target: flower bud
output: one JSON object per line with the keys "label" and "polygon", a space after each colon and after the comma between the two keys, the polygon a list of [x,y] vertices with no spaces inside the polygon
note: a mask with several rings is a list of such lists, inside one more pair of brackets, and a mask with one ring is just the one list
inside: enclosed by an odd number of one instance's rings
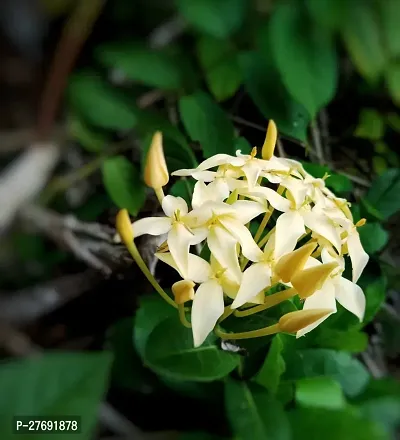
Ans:
{"label": "flower bud", "polygon": [[307,244],[292,252],[281,257],[275,267],[275,274],[285,283],[289,282],[296,272],[302,270],[306,263],[308,259],[316,248],[317,244],[316,242],[312,242]]}
{"label": "flower bud", "polygon": [[262,149],[262,158],[266,160],[269,160],[273,156],[276,143],[277,139],[277,128],[275,122],[272,120],[270,120],[268,126],[266,135],[264,143]]}
{"label": "flower bud", "polygon": [[154,189],[160,189],[168,183],[169,179],[169,175],[165,159],[162,142],[162,133],[158,130],[153,136],[149,150],[147,155],[145,167],[144,172],[144,181],[147,186]]}
{"label": "flower bud", "polygon": [[302,310],[291,312],[286,314],[281,317],[278,324],[280,331],[290,333],[294,333],[314,323],[320,319],[333,312],[331,309],[309,309],[307,310]]}
{"label": "flower bud", "polygon": [[121,209],[118,213],[116,217],[116,228],[119,235],[123,243],[127,245],[133,242],[134,237],[132,229],[132,226],[127,209]]}
{"label": "flower bud", "polygon": [[323,264],[306,269],[296,273],[291,279],[291,283],[298,293],[298,294],[302,299],[306,298],[310,296],[315,292],[321,289],[321,288],[331,273],[338,265],[335,261],[330,263]]}
{"label": "flower bud", "polygon": [[194,288],[195,284],[193,281],[189,280],[182,280],[173,284],[172,288],[172,292],[173,292],[176,304],[183,304],[189,300],[193,300],[194,296]]}

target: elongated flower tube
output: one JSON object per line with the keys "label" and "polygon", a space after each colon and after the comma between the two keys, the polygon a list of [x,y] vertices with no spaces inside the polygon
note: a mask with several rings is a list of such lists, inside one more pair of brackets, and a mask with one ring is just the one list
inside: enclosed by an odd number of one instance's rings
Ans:
{"label": "elongated flower tube", "polygon": [[162,142],[162,132],[157,131],[153,136],[146,160],[144,172],[144,181],[148,187],[154,189],[161,204],[162,198],[160,191],[162,194],[162,189],[169,181],[169,175],[165,159]]}
{"label": "elongated flower tube", "polygon": [[275,122],[272,120],[270,120],[268,126],[265,140],[262,149],[262,154],[261,152],[262,157],[264,160],[268,160],[272,158],[273,156],[276,143],[277,139],[277,128]]}
{"label": "elongated flower tube", "polygon": [[332,310],[330,309],[310,309],[308,310],[301,310],[293,312],[288,313],[282,316],[279,321],[279,330],[283,332],[295,333],[308,326],[312,325],[313,323],[330,314]]}

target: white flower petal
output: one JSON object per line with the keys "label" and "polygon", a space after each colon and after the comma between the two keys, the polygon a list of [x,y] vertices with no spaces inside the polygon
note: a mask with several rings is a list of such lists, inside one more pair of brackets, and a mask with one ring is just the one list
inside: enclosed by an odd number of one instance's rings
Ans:
{"label": "white flower petal", "polygon": [[222,202],[224,200],[229,197],[230,190],[226,179],[225,178],[217,177],[214,181],[209,184],[208,187],[209,192],[212,196],[214,201],[218,202]]}
{"label": "white flower petal", "polygon": [[218,154],[209,158],[204,161],[198,166],[197,170],[201,171],[216,167],[220,165],[227,164],[229,164],[236,160],[237,158],[233,156],[225,154]]}
{"label": "white flower petal", "polygon": [[254,240],[249,230],[242,224],[239,221],[227,218],[221,218],[220,221],[223,226],[235,237],[240,244],[242,249],[242,254],[248,259],[256,262],[261,260],[263,256],[263,253],[257,245]]}
{"label": "white flower petal", "polygon": [[235,209],[236,213],[235,214],[235,218],[239,220],[242,224],[246,224],[255,218],[262,213],[266,211],[266,208],[261,203],[252,201],[242,200],[237,201],[230,206]]}
{"label": "white flower petal", "polygon": [[353,282],[357,282],[369,260],[369,256],[364,250],[360,240],[359,233],[355,230],[349,234],[347,241],[347,246],[352,265],[353,272],[352,277]]}
{"label": "white flower petal", "polygon": [[236,297],[231,306],[231,308],[235,309],[239,307],[248,302],[250,302],[262,291],[267,287],[270,286],[271,280],[271,269],[269,265],[265,263],[255,263],[245,270],[243,274],[242,282]]}
{"label": "white flower petal", "polygon": [[175,223],[169,232],[167,241],[170,252],[172,255],[180,272],[185,279],[188,275],[189,253],[189,247],[193,239],[193,235],[185,228],[185,226],[179,223]]}
{"label": "white flower petal", "polygon": [[138,237],[145,234],[153,235],[155,236],[164,234],[168,232],[171,228],[171,219],[168,217],[148,217],[150,218],[145,218],[138,220],[132,224],[132,226],[134,237]]}
{"label": "white flower petal", "polygon": [[289,210],[291,204],[289,200],[285,198],[280,195],[275,191],[269,188],[261,187],[254,187],[251,191],[239,190],[239,194],[247,195],[247,194],[262,198],[266,200],[276,209],[281,212],[285,212]]}
{"label": "white flower petal", "polygon": [[213,226],[210,230],[207,240],[208,245],[211,252],[222,268],[229,270],[237,283],[240,283],[242,274],[239,265],[236,244],[237,240],[223,228],[219,226]]}
{"label": "white flower petal", "polygon": [[362,321],[364,317],[365,312],[366,302],[365,296],[361,288],[356,284],[342,277],[341,276],[339,283],[337,283],[335,287],[336,300],[345,308],[359,318],[360,321]]}
{"label": "white flower petal", "polygon": [[163,198],[162,203],[162,208],[167,217],[173,217],[175,211],[179,210],[181,215],[182,216],[187,214],[188,213],[188,209],[186,201],[183,198],[179,197],[175,197],[171,195],[168,195]]}
{"label": "white flower petal", "polygon": [[261,171],[261,168],[254,159],[250,159],[248,162],[243,165],[242,170],[244,173],[246,177],[248,184],[249,189],[252,189],[256,184]]}
{"label": "white flower petal", "polygon": [[296,211],[291,210],[279,216],[276,223],[275,242],[275,258],[277,259],[285,254],[294,250],[298,240],[305,232],[303,217]]}
{"label": "white flower petal", "polygon": [[328,281],[324,285],[322,289],[316,292],[305,300],[303,310],[312,309],[331,309],[332,313],[323,317],[319,320],[297,332],[296,336],[297,338],[303,336],[315,328],[320,324],[332,314],[336,312],[335,288],[333,282]]}
{"label": "white flower petal", "polygon": [[337,227],[335,227],[332,221],[325,215],[313,211],[303,214],[304,220],[305,225],[310,229],[323,237],[329,241],[336,248],[339,253],[341,253],[341,239],[340,234],[341,230]]}
{"label": "white flower petal", "polygon": [[224,304],[222,288],[216,280],[209,280],[199,286],[195,294],[193,301],[191,313],[191,318],[194,346],[197,347],[201,345],[215,326],[219,318],[224,313]]}
{"label": "white flower petal", "polygon": [[281,185],[285,187],[289,191],[292,196],[294,201],[295,201],[296,207],[300,207],[303,203],[308,189],[303,180],[298,179],[290,177],[285,178],[287,179],[282,180]]}
{"label": "white flower petal", "polygon": [[206,202],[210,200],[210,193],[208,188],[206,184],[202,181],[197,181],[194,187],[192,199],[192,205],[193,209],[199,208],[200,207]]}

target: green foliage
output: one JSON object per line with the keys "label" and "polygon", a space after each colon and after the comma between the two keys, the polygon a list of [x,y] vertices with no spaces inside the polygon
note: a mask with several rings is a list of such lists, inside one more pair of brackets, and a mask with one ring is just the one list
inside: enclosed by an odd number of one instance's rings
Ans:
{"label": "green foliage", "polygon": [[[4,440],[23,438],[12,433],[12,417],[17,415],[58,416],[67,415],[74,416],[81,415],[82,433],[74,435],[76,439],[89,439],[97,419],[99,405],[105,392],[108,373],[111,359],[109,353],[103,352],[101,353],[67,353],[49,354],[38,357],[4,363],[0,367],[0,387],[1,391],[0,404],[0,437]],[[32,434],[28,436],[34,440],[38,440],[43,438],[42,434]],[[65,435],[52,434],[52,440],[64,439]]]}
{"label": "green foliage", "polygon": [[280,403],[271,396],[266,389],[256,384],[236,381],[232,380],[227,380],[225,384],[225,403],[227,411],[227,415],[232,427],[234,433],[237,438],[244,439],[265,440],[263,439],[289,440],[291,437],[289,425],[286,415]]}
{"label": "green foliage", "polygon": [[342,174],[337,173],[330,171],[329,167],[313,163],[307,162],[302,161],[302,165],[306,171],[315,177],[319,178],[323,178],[329,176],[326,180],[326,185],[334,191],[338,193],[343,193],[352,191],[353,187],[352,183],[348,177]]}
{"label": "green foliage", "polygon": [[156,51],[133,42],[123,42],[121,43],[109,43],[99,46],[96,50],[96,56],[102,64],[110,68],[116,69],[120,69],[129,79],[148,86],[169,90],[179,89],[184,86],[185,72],[185,65],[181,62],[182,58],[172,56],[168,53],[164,51]]}
{"label": "green foliage", "polygon": [[314,407],[330,409],[339,409],[344,407],[346,403],[342,390],[338,382],[328,377],[314,377],[312,378],[307,378],[301,379],[296,382],[296,393],[295,395],[296,401],[300,406],[307,407]]}
{"label": "green foliage", "polygon": [[348,353],[325,349],[306,349],[290,353],[286,360],[286,370],[284,376],[285,379],[298,380],[298,379],[322,376],[327,376],[340,383],[345,394],[350,397],[356,396],[365,388],[369,380],[369,375],[365,367],[357,360],[351,357]]}
{"label": "green foliage", "polygon": [[343,17],[343,4],[345,0],[307,0],[306,3],[310,16],[319,24],[329,30],[333,30],[337,29],[340,25],[342,21]]}
{"label": "green foliage", "polygon": [[305,11],[287,2],[279,3],[272,15],[270,26],[272,48],[274,58],[284,84],[293,98],[304,105],[308,111],[311,119],[315,117],[316,113],[333,98],[336,89],[337,79],[337,62],[335,48],[331,34],[324,29],[309,21]]}
{"label": "green foliage", "polygon": [[216,154],[221,153],[234,154],[234,129],[233,125],[224,112],[205,92],[198,92],[192,95],[182,97],[179,102],[179,111],[185,128],[192,140],[200,142],[205,157],[207,158]]}
{"label": "green foliage", "polygon": [[119,208],[125,208],[129,211],[131,215],[136,216],[145,201],[145,191],[143,183],[141,181],[139,172],[124,156],[113,156],[105,160],[102,165],[102,173],[104,185],[110,197]]}
{"label": "green foliage", "polygon": [[178,10],[187,21],[197,30],[217,38],[224,38],[230,35],[239,29],[245,17],[246,9],[246,0],[220,0],[216,2],[213,0],[176,0]]}
{"label": "green foliage", "polygon": [[242,75],[240,67],[238,63],[237,57],[230,42],[226,40],[222,40],[206,36],[201,36],[197,43],[197,53],[201,67],[202,67],[208,87],[217,101],[222,101],[231,97],[236,93],[242,81]]}
{"label": "green foliage", "polygon": [[268,36],[266,43],[262,37],[263,48],[261,52],[255,51],[251,51],[240,54],[239,60],[243,73],[245,87],[248,93],[262,114],[269,119],[274,119],[279,131],[283,134],[302,141],[306,140],[306,129],[309,122],[309,116],[304,106],[293,99],[289,94],[282,83],[279,73],[268,55],[270,51]]}
{"label": "green foliage", "polygon": [[386,74],[386,80],[388,89],[392,97],[394,102],[398,105],[400,105],[400,63],[398,62],[390,65]]}
{"label": "green foliage", "polygon": [[81,119],[75,115],[70,118],[69,123],[69,128],[70,134],[75,140],[79,142],[81,146],[91,153],[98,153],[103,152],[105,148],[110,142],[110,138],[107,133],[99,130],[95,130],[87,124]]}
{"label": "green foliage", "polygon": [[387,244],[389,239],[389,235],[387,231],[382,227],[380,223],[374,222],[372,223],[368,223],[359,229],[359,233],[362,244],[365,250],[368,254],[372,254],[381,251]]}
{"label": "green foliage", "polygon": [[106,129],[119,130],[127,130],[131,129],[136,125],[138,111],[134,104],[130,102],[120,93],[114,88],[103,80],[94,72],[89,71],[76,74],[72,77],[69,84],[68,93],[69,100],[75,111],[87,121],[95,126]]}
{"label": "green foliage", "polygon": [[357,329],[341,330],[330,328],[330,322],[327,320],[326,325],[322,325],[313,332],[315,333],[308,336],[313,339],[313,344],[322,348],[328,348],[355,353],[360,353],[366,350],[368,343],[368,337],[366,333],[362,332]]}
{"label": "green foliage", "polygon": [[159,323],[150,334],[147,341],[145,351],[145,362],[153,371],[166,377],[177,380],[184,380],[203,382],[208,382],[219,379],[224,377],[237,367],[239,362],[239,356],[221,350],[217,345],[217,339],[211,334],[200,348],[193,348],[193,339],[191,330],[184,327],[179,320],[177,316],[163,320]]}
{"label": "green foliage", "polygon": [[368,139],[374,141],[379,140],[383,137],[385,128],[384,119],[380,113],[373,109],[363,109],[360,114],[359,121],[358,125],[355,131],[354,135],[358,137]]}
{"label": "green foliage", "polygon": [[368,202],[381,214],[384,219],[387,219],[400,210],[400,199],[398,195],[400,191],[400,169],[390,169],[377,178],[373,183],[365,199]]}
{"label": "green foliage", "polygon": [[398,18],[400,15],[400,3],[396,0],[387,0],[383,2],[376,2],[379,10],[381,22],[381,27],[385,44],[385,49],[389,52],[390,56],[394,58],[400,55],[400,30],[398,24]]}

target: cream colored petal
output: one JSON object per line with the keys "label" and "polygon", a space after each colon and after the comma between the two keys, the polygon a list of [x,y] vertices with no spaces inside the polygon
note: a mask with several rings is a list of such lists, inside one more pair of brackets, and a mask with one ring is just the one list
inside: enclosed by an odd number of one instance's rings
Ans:
{"label": "cream colored petal", "polygon": [[201,171],[216,167],[225,164],[230,164],[231,162],[236,160],[237,158],[233,156],[225,154],[218,154],[209,158],[204,161],[198,166],[197,170]]}
{"label": "cream colored petal", "polygon": [[[305,300],[303,310],[316,309],[331,309],[332,313],[330,314],[336,313],[335,288],[333,283],[327,282],[322,289],[316,292]],[[326,319],[331,315],[327,315],[310,325],[297,332],[296,335],[297,338],[303,336],[309,332],[314,329]]]}
{"label": "cream colored petal", "polygon": [[369,260],[369,256],[365,251],[362,246],[358,232],[356,230],[349,234],[347,241],[347,246],[352,265],[352,278],[353,282],[357,282]]}
{"label": "cream colored petal", "polygon": [[195,245],[200,243],[206,239],[210,230],[206,227],[200,227],[198,228],[191,228],[190,231],[191,231],[193,235],[191,241],[190,240],[190,245]]}
{"label": "cream colored petal", "polygon": [[275,258],[277,259],[283,255],[292,251],[296,248],[297,241],[305,232],[303,217],[296,211],[291,210],[279,216],[276,223],[275,242]]}
{"label": "cream colored petal", "polygon": [[[187,279],[191,280],[197,283],[201,283],[204,282],[210,278],[212,274],[212,272],[210,264],[199,256],[193,254],[189,254],[189,268],[187,276]],[[163,253],[156,253],[155,256],[159,259],[173,268],[179,273],[182,278],[184,278],[180,272],[170,252]]]}
{"label": "cream colored petal", "polygon": [[224,304],[222,288],[216,280],[210,280],[198,286],[193,302],[191,313],[191,318],[194,346],[199,347],[205,340],[209,334],[214,328],[218,320],[224,311]]}
{"label": "cream colored petal", "polygon": [[192,176],[193,173],[197,171],[197,169],[193,168],[195,169],[183,169],[177,170],[171,173],[172,176],[177,176],[181,177]]}
{"label": "cream colored petal", "polygon": [[307,192],[308,187],[304,184],[304,180],[288,177],[282,181],[281,184],[283,186],[289,191],[293,198],[295,202],[297,207],[300,207],[303,203],[305,199]]}
{"label": "cream colored petal", "polygon": [[180,197],[176,197],[169,195],[168,195],[163,198],[162,203],[162,208],[167,217],[173,217],[175,211],[179,210],[181,215],[182,216],[187,214],[188,213],[188,209],[186,201],[182,198]]}
{"label": "cream colored petal", "polygon": [[245,191],[239,190],[239,194],[245,195],[250,194],[254,196],[263,198],[269,202],[273,207],[279,211],[284,212],[288,211],[290,208],[290,201],[280,195],[275,191],[269,188],[261,187],[256,187],[249,191]]}
{"label": "cream colored petal", "polygon": [[259,293],[270,285],[271,281],[271,269],[269,265],[265,263],[255,263],[245,270],[243,274],[242,282],[236,297],[231,306],[231,308],[235,309],[239,307],[248,302],[251,302]]}
{"label": "cream colored petal", "polygon": [[242,224],[246,224],[255,218],[262,213],[266,211],[265,206],[257,202],[244,200],[240,200],[230,205],[236,210],[235,216]]}
{"label": "cream colored petal", "polygon": [[189,256],[189,249],[193,236],[185,227],[185,226],[179,223],[175,223],[172,227],[168,234],[168,247],[173,257],[180,272],[183,276],[183,278],[187,278],[188,274]]}
{"label": "cream colored petal", "polygon": [[219,226],[213,226],[210,230],[207,240],[208,245],[211,252],[221,266],[230,271],[236,282],[240,283],[242,274],[239,265],[237,251],[237,240],[223,228]]}
{"label": "cream colored petal", "polygon": [[202,181],[197,181],[194,187],[192,199],[192,205],[193,209],[199,208],[200,207],[206,202],[210,200],[210,192],[206,184]]}
{"label": "cream colored petal", "polygon": [[229,197],[229,195],[230,191],[229,186],[225,178],[221,178],[219,177],[209,184],[208,187],[209,191],[212,196],[214,201],[218,202],[222,202],[224,200]]}
{"label": "cream colored petal", "polygon": [[168,217],[148,217],[150,218],[145,218],[138,220],[132,224],[132,228],[134,237],[138,237],[145,234],[153,235],[155,236],[164,234],[168,232],[171,228],[171,219]]}
{"label": "cream colored petal", "polygon": [[244,173],[246,177],[248,184],[249,189],[251,189],[255,187],[259,176],[261,171],[261,168],[254,159],[250,159],[247,163],[243,165],[242,170]]}
{"label": "cream colored petal", "polygon": [[341,239],[340,234],[342,230],[337,227],[335,227],[332,221],[326,216],[313,211],[303,214],[304,222],[306,226],[329,241],[336,248],[339,253],[341,252]]}
{"label": "cream colored petal", "polygon": [[356,284],[342,277],[341,276],[339,283],[336,284],[335,289],[336,300],[345,308],[359,318],[360,321],[362,321],[364,317],[365,312],[366,302],[365,296],[361,288]]}
{"label": "cream colored petal", "polygon": [[260,261],[263,257],[263,253],[257,245],[254,240],[249,230],[242,224],[239,221],[226,218],[221,218],[220,221],[223,226],[235,237],[240,244],[242,249],[242,254],[248,259],[252,261]]}

